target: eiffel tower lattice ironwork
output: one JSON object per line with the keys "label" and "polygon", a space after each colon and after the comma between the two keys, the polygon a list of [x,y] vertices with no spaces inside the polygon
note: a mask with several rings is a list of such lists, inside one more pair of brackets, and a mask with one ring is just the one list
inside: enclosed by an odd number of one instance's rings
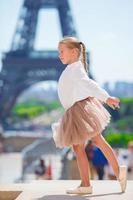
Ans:
{"label": "eiffel tower lattice ironwork", "polygon": [[38,13],[40,9],[44,8],[49,9],[53,8],[57,9],[59,15],[59,19],[61,28],[62,36],[67,36],[65,35],[73,36],[77,36],[76,30],[74,24],[71,11],[68,0],[24,0],[21,10],[15,33],[13,38],[11,47],[10,51],[4,54],[2,61],[2,69],[0,75],[0,121],[2,122],[6,120],[10,115],[12,108],[14,105],[18,96],[26,89],[30,86],[40,81],[51,80],[58,80],[59,77],[64,67],[61,63],[58,58],[58,51],[35,51],[33,46],[34,46],[38,17]]}

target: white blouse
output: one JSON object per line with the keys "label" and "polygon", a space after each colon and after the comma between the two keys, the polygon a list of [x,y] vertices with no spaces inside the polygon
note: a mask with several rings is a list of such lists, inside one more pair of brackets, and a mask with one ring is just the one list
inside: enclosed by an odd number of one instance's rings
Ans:
{"label": "white blouse", "polygon": [[71,107],[74,103],[80,100],[82,100],[90,96],[91,97],[95,97],[105,103],[108,97],[110,97],[110,95],[103,89],[93,80],[89,78],[87,74],[81,61],[78,61],[68,65],[67,66],[63,71],[59,79],[58,84],[58,95],[61,103],[65,110],[66,110]]}

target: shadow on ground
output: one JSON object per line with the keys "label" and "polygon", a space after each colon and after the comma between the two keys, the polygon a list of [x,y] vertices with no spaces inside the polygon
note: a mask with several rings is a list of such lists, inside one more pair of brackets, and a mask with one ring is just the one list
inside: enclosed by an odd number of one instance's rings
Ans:
{"label": "shadow on ground", "polygon": [[106,193],[102,194],[90,195],[92,194],[88,195],[47,195],[38,199],[35,200],[91,200],[92,197],[97,197],[106,196],[115,195],[119,195],[123,194],[122,192],[119,192],[115,193]]}

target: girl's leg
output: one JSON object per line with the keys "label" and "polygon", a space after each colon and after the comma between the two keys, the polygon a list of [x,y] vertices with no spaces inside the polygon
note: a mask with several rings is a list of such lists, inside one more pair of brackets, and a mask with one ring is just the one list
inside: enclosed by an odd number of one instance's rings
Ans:
{"label": "girl's leg", "polygon": [[90,186],[89,173],[89,165],[85,150],[84,144],[82,145],[73,145],[73,149],[76,155],[77,162],[80,174],[81,180],[82,180],[81,185],[82,186]]}
{"label": "girl's leg", "polygon": [[116,177],[118,178],[119,176],[119,165],[115,154],[112,148],[111,147],[104,138],[101,134],[98,135],[92,138],[92,141],[103,153],[112,167],[114,171]]}

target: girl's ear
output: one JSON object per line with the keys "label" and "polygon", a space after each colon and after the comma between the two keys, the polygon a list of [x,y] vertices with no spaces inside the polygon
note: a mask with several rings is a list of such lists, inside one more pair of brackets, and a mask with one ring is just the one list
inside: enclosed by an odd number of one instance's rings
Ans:
{"label": "girl's ear", "polygon": [[75,49],[73,49],[75,48],[71,49],[71,53],[74,54],[75,53]]}
{"label": "girl's ear", "polygon": [[77,48],[73,48],[72,51],[72,52],[74,55],[78,53],[78,49]]}

